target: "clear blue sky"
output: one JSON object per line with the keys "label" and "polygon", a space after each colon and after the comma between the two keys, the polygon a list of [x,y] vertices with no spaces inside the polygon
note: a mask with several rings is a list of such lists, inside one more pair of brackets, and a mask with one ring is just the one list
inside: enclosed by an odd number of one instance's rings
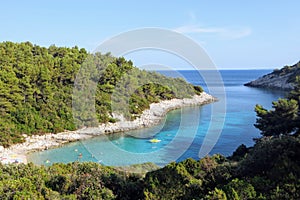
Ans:
{"label": "clear blue sky", "polygon": [[133,1],[97,0],[57,0],[33,1],[29,0],[23,1],[10,0],[1,2],[0,23],[0,41],[11,41],[16,42],[29,41],[35,44],[46,46],[53,44],[60,46],[80,46],[92,51],[103,41],[122,32],[145,27],[159,27],[178,31],[190,37],[201,45],[220,69],[229,68],[277,68],[289,64],[294,64],[300,60],[300,1],[296,0],[279,1],[275,0],[262,0],[242,1],[192,0],[186,1],[172,0]]}

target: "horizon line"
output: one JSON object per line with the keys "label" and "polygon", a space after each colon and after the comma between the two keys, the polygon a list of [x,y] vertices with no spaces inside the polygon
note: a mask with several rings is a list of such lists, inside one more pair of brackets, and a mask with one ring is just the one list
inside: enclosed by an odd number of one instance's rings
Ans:
{"label": "horizon line", "polygon": [[[183,71],[195,71],[199,70],[206,71],[211,71],[220,70],[218,71],[225,70],[273,70],[276,68],[225,68],[217,69],[219,68],[213,69],[198,69],[192,68],[186,69],[182,68],[176,69],[177,68],[173,69],[161,69],[157,68],[159,69],[149,69],[149,71],[170,71],[174,70]],[[138,66],[137,68],[139,68]],[[147,70],[146,68],[145,70]]]}

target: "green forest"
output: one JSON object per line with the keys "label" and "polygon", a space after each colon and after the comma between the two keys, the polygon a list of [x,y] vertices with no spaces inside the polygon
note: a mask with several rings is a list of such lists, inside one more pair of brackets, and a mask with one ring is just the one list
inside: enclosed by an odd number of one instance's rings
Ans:
{"label": "green forest", "polygon": [[[232,199],[236,200],[255,199],[300,199],[300,135],[300,78],[296,78],[296,87],[283,99],[273,102],[273,108],[269,110],[259,105],[254,108],[258,118],[254,126],[260,130],[262,137],[254,139],[255,144],[252,148],[241,144],[231,156],[227,157],[220,155],[207,156],[199,160],[187,159],[181,162],[173,162],[161,168],[149,163],[121,168],[105,166],[90,162],[77,162],[66,164],[57,163],[50,166],[37,166],[31,163],[27,164],[0,164],[0,199],[118,199],[122,200],[131,199],[200,199]],[[165,99],[187,97],[195,93],[200,94],[203,89],[191,85],[180,79],[168,78],[153,72],[141,71],[134,67],[132,61],[127,61],[123,58],[116,58],[108,54],[91,54],[83,49],[51,46],[47,48],[34,45],[28,42],[24,43],[0,42],[0,107],[1,111],[0,124],[0,144],[6,146],[22,141],[22,134],[42,134],[48,132],[59,132],[65,129],[73,130],[81,126],[91,126],[95,123],[114,122],[111,102],[116,101],[122,106],[129,102],[129,107],[119,110],[129,119],[133,119],[140,114],[142,110],[148,107],[150,103]],[[78,88],[77,93],[85,92],[86,80],[90,80],[95,87],[95,104],[97,121],[89,116],[88,112],[82,116],[75,115],[75,123],[72,112],[72,103],[73,85]],[[132,88],[117,86],[124,85],[127,81],[131,81]],[[84,103],[78,106],[79,110],[88,105]],[[76,76],[80,69],[82,73],[77,81]],[[137,168],[148,172],[135,173]],[[121,97],[114,100],[114,95]],[[144,80],[152,80],[145,84]],[[183,93],[182,87],[187,91]],[[88,79],[82,79],[85,75]]]}
{"label": "green forest", "polygon": [[[0,165],[0,199],[118,199],[122,200],[147,199],[184,199],[188,200],[193,199],[238,200],[255,199],[293,200],[300,199],[300,149],[299,126],[300,78],[297,85],[289,94],[286,99],[280,99],[273,103],[273,109],[268,110],[259,105],[256,106],[257,120],[255,126],[261,130],[261,137],[255,139],[255,144],[252,148],[241,144],[230,157],[225,157],[219,154],[205,157],[199,160],[187,159],[178,163],[173,162],[156,170],[143,173],[135,173],[133,172],[156,168],[150,163],[121,168],[104,166],[97,163],[88,162],[84,163],[77,162],[66,164],[54,164],[50,167],[21,164]],[[278,126],[278,131],[273,130],[273,126]],[[281,123],[277,122],[281,119]]]}
{"label": "green forest", "polygon": [[[65,130],[73,130],[85,126],[94,126],[99,123],[114,122],[118,119],[113,118],[112,111],[118,111],[130,120],[136,117],[152,103],[167,99],[189,97],[194,94],[201,94],[202,87],[190,85],[181,78],[169,78],[154,72],[149,72],[136,68],[131,61],[127,61],[123,57],[117,58],[109,54],[89,53],[84,49],[76,46],[71,48],[51,46],[47,48],[34,45],[29,42],[20,43],[4,42],[0,44],[0,146],[7,147],[15,143],[21,143],[24,139],[22,134],[28,135],[61,132]],[[95,105],[95,116],[91,116],[90,105]],[[72,106],[77,109],[72,112]]]}

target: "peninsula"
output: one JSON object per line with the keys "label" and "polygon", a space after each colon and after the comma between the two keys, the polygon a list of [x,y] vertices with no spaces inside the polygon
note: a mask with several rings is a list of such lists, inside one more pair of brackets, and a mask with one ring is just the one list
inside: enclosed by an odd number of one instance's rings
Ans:
{"label": "peninsula", "polygon": [[300,75],[300,62],[298,62],[298,63],[291,66],[286,66],[281,69],[275,69],[274,71],[248,83],[244,84],[245,86],[256,87],[274,89],[288,90],[292,90],[294,88],[296,80],[296,77]]}
{"label": "peninsula", "polygon": [[[122,58],[116,58],[109,54],[90,54],[84,49],[51,46],[47,48],[34,45],[28,42],[20,43],[5,42],[0,44],[0,64],[1,68],[0,75],[1,108],[0,129],[0,157],[2,162],[26,162],[26,153],[34,151],[43,150],[59,146],[65,143],[79,140],[99,135],[126,131],[151,126],[160,122],[168,111],[186,106],[200,105],[216,101],[214,97],[204,92],[200,86],[194,86],[179,78],[170,78],[154,72],[143,71],[133,66],[133,63]],[[96,91],[94,96],[84,96],[86,88],[77,87],[78,95],[74,95],[74,87],[85,85],[85,80],[81,78],[82,74],[95,81],[91,84],[96,84]],[[89,107],[95,101],[96,118],[91,118]],[[76,106],[81,112],[76,114],[71,106]],[[117,102],[113,105],[113,95],[117,93]],[[78,106],[75,101],[79,102]]]}

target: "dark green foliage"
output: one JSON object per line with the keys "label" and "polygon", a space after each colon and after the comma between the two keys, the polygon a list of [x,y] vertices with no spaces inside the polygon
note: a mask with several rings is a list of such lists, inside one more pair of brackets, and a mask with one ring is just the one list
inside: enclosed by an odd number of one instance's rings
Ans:
{"label": "dark green foliage", "polygon": [[298,101],[298,105],[300,102],[300,76],[298,76],[297,78],[296,76],[295,86],[294,90],[293,90],[289,93],[287,98],[289,99],[293,99],[297,101]]}
{"label": "dark green foliage", "polygon": [[273,106],[274,110],[272,110],[268,111],[258,104],[255,109],[256,112],[258,117],[255,127],[261,130],[261,134],[265,136],[278,136],[282,134],[285,135],[289,134],[295,131],[298,119],[298,112],[299,108],[298,104],[296,100],[279,99],[278,101],[274,102],[273,101]]}
{"label": "dark green foliage", "polygon": [[298,157],[300,156],[300,139],[293,136],[284,136],[281,138],[263,139],[258,142],[250,152],[248,156],[243,160],[241,162],[237,170],[238,176],[243,177],[247,177],[255,188],[258,193],[266,194],[271,198],[270,196],[274,196],[273,193],[275,191],[279,188],[281,193],[286,195],[290,198],[278,198],[281,199],[300,199],[299,193],[293,191],[299,190],[300,164]]}
{"label": "dark green foliage", "polygon": [[246,157],[237,162],[233,160],[224,160],[218,164],[216,157],[207,157],[198,161],[188,159],[178,164],[172,163],[161,169],[156,171],[147,173],[145,180],[145,195],[146,199],[235,199],[299,199],[300,178],[300,163],[298,158],[300,155],[300,140],[292,136],[286,136],[283,138],[275,138],[259,142],[249,151]]}
{"label": "dark green foliage", "polygon": [[137,114],[141,114],[143,110],[148,109],[151,103],[156,103],[160,101],[161,100],[168,100],[176,97],[172,90],[168,87],[153,83],[149,83],[144,85],[136,90],[129,100],[130,107],[129,112],[132,114],[136,114],[134,115],[136,118]]}
{"label": "dark green foliage", "polygon": [[298,117],[296,121],[295,121],[293,125],[295,129],[296,130],[295,135],[300,135],[300,76],[296,78],[296,84],[294,90],[293,90],[288,94],[287,99],[293,100],[297,101],[298,105]]}
{"label": "dark green foliage", "polygon": [[299,104],[300,84],[299,77],[297,83],[294,90],[290,92],[287,99],[280,99],[277,101],[273,102],[273,110],[268,110],[264,108],[260,105],[256,105],[255,110],[257,114],[257,118],[256,122],[255,127],[261,130],[261,134],[264,136],[275,136],[292,134],[296,133],[297,134],[299,133],[300,119],[300,109]]}
{"label": "dark green foliage", "polygon": [[198,161],[188,159],[178,164],[173,163],[157,171],[148,173],[145,179],[145,195],[146,199],[244,199],[299,199],[300,177],[300,140],[297,133],[299,133],[299,93],[300,84],[289,94],[287,99],[281,99],[277,102],[272,103],[274,110],[269,111],[260,106],[255,107],[258,117],[256,125],[262,132],[263,138],[256,140],[254,147],[248,148],[244,145],[240,145],[234,153],[227,160],[223,157],[218,155],[211,157],[206,157]]}
{"label": "dark green foliage", "polygon": [[205,199],[210,200],[227,200],[227,197],[225,192],[221,189],[215,188],[214,190],[209,192],[209,194],[205,196]]}
{"label": "dark green foliage", "polygon": [[[243,157],[240,161],[231,160],[219,155],[215,155],[211,157],[206,157],[198,161],[192,159],[188,159],[178,163],[173,162],[162,168],[145,174],[143,173],[136,174],[130,171],[135,169],[139,169],[144,166],[135,165],[131,167],[122,167],[115,168],[102,166],[96,163],[85,163],[55,164],[49,167],[40,166],[36,166],[32,164],[8,165],[0,165],[0,199],[9,199],[25,197],[31,199],[126,199],[223,199],[299,199],[300,179],[300,139],[293,136],[285,136],[281,138],[269,138],[264,140],[260,140],[254,147],[248,150],[247,156]],[[148,163],[145,166],[153,166]]]}
{"label": "dark green foliage", "polygon": [[245,157],[249,151],[249,149],[243,144],[241,144],[233,153],[231,157],[229,158],[232,160],[239,161]]}
{"label": "dark green foliage", "polygon": [[194,86],[195,93],[199,95],[203,92],[203,88],[199,86]]}
{"label": "dark green foliage", "polygon": [[[0,199],[17,199],[21,198],[26,199],[104,199],[139,199],[141,194],[142,189],[140,187],[139,178],[133,179],[134,173],[127,177],[120,171],[107,167],[100,166],[99,164],[93,163],[73,163],[71,164],[56,164],[48,168],[35,166],[31,164],[25,165],[0,165],[1,178],[0,179]],[[133,193],[124,193],[129,190]]]}
{"label": "dark green foliage", "polygon": [[210,190],[213,183],[214,175],[214,171],[218,166],[218,160],[219,156],[217,155],[212,157],[206,157],[198,161],[192,159],[188,159],[180,163],[171,163],[165,167],[159,170],[152,172],[147,173],[145,180],[145,195],[146,199],[200,199],[204,197]]}
{"label": "dark green foliage", "polygon": [[300,176],[300,162],[297,158],[300,154],[300,143],[299,139],[292,136],[284,136],[280,138],[267,139],[269,138],[262,139],[255,144],[254,148],[250,152],[246,158],[242,161],[239,169],[241,174],[245,175],[254,176],[260,174],[267,176],[270,180],[279,178],[278,177],[284,178],[289,171],[293,171],[297,172],[296,176]]}
{"label": "dark green foliage", "polygon": [[256,192],[253,186],[249,183],[243,180],[240,180],[236,178],[232,180],[228,183],[228,184],[224,186],[224,190],[228,199],[244,199],[242,200],[253,199],[251,200],[257,199],[256,196]]}
{"label": "dark green foliage", "polygon": [[23,141],[22,134],[42,134],[50,132],[55,133],[67,130],[74,130],[83,126],[95,126],[99,123],[114,122],[118,120],[113,118],[113,113],[122,114],[128,119],[133,119],[137,116],[152,103],[167,99],[189,97],[195,93],[200,94],[202,87],[194,87],[181,79],[168,78],[157,73],[142,71],[134,67],[132,62],[122,58],[116,58],[108,54],[95,53],[90,55],[85,49],[58,47],[53,45],[48,48],[37,46],[28,42],[22,43],[2,42],[0,46],[0,145],[6,146]]}
{"label": "dark green foliage", "polygon": [[72,84],[74,83],[75,73],[80,68],[80,64],[84,61],[87,55],[86,50],[75,48],[61,48],[53,46],[46,48],[33,45],[30,42],[20,43],[5,42],[0,44],[0,115],[1,145],[7,146],[13,143],[22,142],[21,134],[35,134],[47,132],[59,132],[65,129],[73,130],[75,127],[72,121],[71,100]]}
{"label": "dark green foliage", "polygon": [[[49,167],[22,164],[0,165],[0,199],[129,199],[237,199],[284,199],[293,200],[300,199],[300,165],[299,110],[300,78],[298,84],[288,97],[273,103],[273,110],[267,110],[260,106],[255,106],[258,117],[255,126],[261,130],[263,137],[256,140],[256,144],[251,149],[241,144],[231,157],[226,158],[220,155],[208,156],[198,161],[192,159],[188,159],[178,163],[173,162],[162,168],[144,174],[144,168],[157,168],[150,164],[114,168],[102,166],[96,163],[83,163],[55,164]],[[96,119],[102,122],[113,121],[112,112],[117,111],[130,118],[136,116],[152,102],[177,97],[182,98],[202,91],[201,88],[191,86],[181,79],[170,79],[157,74],[138,70],[132,66],[131,61],[127,61],[123,58],[113,58],[110,54],[102,55],[98,53],[94,55],[88,54],[84,49],[72,48],[58,48],[52,45],[47,49],[27,43],[16,44],[8,42],[0,44],[0,135],[0,144],[7,145],[22,141],[21,133],[33,134],[48,131],[57,131],[76,128],[72,120],[71,100],[72,86],[75,80],[75,74],[83,60],[87,59],[84,65],[94,67],[82,67],[82,75],[89,77],[89,80],[79,79],[79,93],[86,92],[84,85],[92,83],[96,85],[96,106],[97,114]],[[94,121],[88,110],[74,116],[81,124],[79,125],[93,125]],[[78,107],[84,110],[91,101],[87,101]],[[131,171],[139,170],[139,175]],[[183,92],[183,88],[187,88],[187,92]]]}

